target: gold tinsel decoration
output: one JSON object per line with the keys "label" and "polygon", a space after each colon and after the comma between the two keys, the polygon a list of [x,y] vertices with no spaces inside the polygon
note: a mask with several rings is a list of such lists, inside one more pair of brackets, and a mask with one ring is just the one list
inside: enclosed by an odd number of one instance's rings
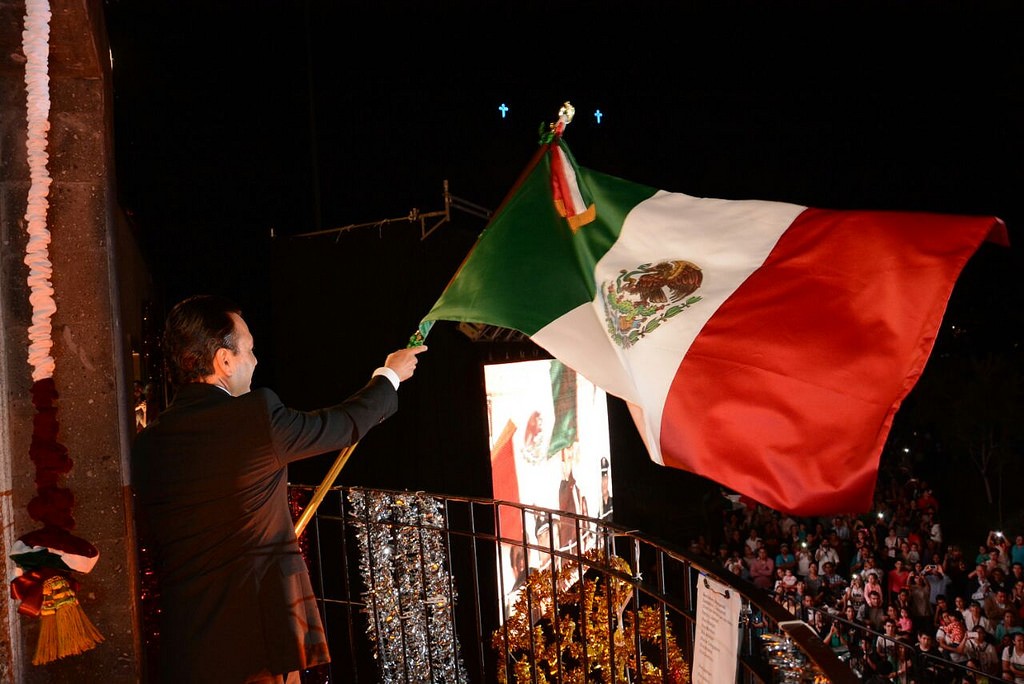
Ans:
{"label": "gold tinsel decoration", "polygon": [[[527,578],[505,624],[492,634],[492,646],[498,654],[497,681],[501,684],[509,684],[509,670],[515,684],[533,683],[536,667],[536,681],[541,684],[560,680],[568,684],[615,684],[638,681],[642,673],[643,681],[666,681],[681,684],[690,682],[690,670],[667,623],[663,632],[660,610],[651,606],[641,606],[637,612],[631,604],[633,589],[629,582],[593,566],[580,577],[580,565],[568,561],[553,580],[551,569],[535,572]],[[629,564],[619,556],[611,556],[608,562],[611,569],[628,576],[633,576]],[[662,653],[667,653],[668,673],[662,677]],[[598,552],[592,551],[585,556],[596,564],[601,560]],[[552,601],[552,590],[556,585],[557,590]],[[641,646],[637,650],[637,635]]]}

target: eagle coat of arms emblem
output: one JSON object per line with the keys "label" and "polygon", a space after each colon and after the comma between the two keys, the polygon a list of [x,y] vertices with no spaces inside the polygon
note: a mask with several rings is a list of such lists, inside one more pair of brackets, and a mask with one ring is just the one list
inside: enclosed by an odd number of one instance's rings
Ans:
{"label": "eagle coat of arms emblem", "polygon": [[614,342],[623,349],[628,349],[663,323],[700,301],[702,297],[693,294],[702,284],[703,275],[701,269],[694,263],[684,260],[672,260],[656,263],[642,264],[631,270],[622,269],[614,280],[602,282],[602,288],[608,333]]}

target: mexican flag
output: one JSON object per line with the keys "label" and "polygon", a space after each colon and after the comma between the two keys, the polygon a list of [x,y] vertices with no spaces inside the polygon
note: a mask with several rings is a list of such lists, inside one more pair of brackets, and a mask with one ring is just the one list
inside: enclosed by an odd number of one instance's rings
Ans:
{"label": "mexican flag", "polygon": [[474,322],[517,330],[601,388],[626,401],[651,458],[659,464],[694,472],[777,510],[799,515],[866,512],[871,506],[880,455],[896,411],[921,374],[930,353],[952,289],[964,265],[985,238],[1008,244],[1005,226],[997,217],[873,211],[831,211],[778,202],[701,198],[656,189],[579,167],[558,131],[545,142],[419,328],[424,338],[435,320]]}

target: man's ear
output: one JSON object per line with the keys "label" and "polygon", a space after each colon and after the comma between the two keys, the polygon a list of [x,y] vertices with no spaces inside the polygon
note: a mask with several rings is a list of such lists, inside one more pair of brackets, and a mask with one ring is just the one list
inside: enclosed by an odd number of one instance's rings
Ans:
{"label": "man's ear", "polygon": [[216,351],[214,356],[215,374],[228,376],[232,375],[234,367],[232,353],[227,347],[221,347]]}

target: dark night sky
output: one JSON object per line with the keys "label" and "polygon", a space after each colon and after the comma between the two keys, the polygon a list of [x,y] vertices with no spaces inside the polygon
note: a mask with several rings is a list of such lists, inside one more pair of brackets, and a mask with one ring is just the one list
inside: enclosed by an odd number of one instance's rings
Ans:
{"label": "dark night sky", "polygon": [[[274,231],[284,235],[405,214],[411,208],[439,208],[442,180],[450,179],[453,194],[489,207],[499,201],[534,150],[537,125],[552,121],[562,100],[572,100],[579,114],[566,137],[582,165],[668,189],[701,195],[783,200],[829,207],[891,208],[1000,214],[1014,225],[1021,208],[1024,83],[1023,11],[941,10],[941,3],[856,3],[857,12],[828,3],[717,3],[722,9],[667,10],[668,4],[632,2],[630,12],[612,12],[599,3],[507,3],[522,9],[481,11],[478,3],[371,3],[372,12],[353,3],[270,0],[240,3],[156,0],[107,0],[114,66],[117,159],[121,202],[132,211],[144,241],[162,249],[195,249],[194,239],[256,239]],[[511,109],[503,121],[497,108],[504,101]],[[591,114],[599,107],[605,114],[599,127]]]}
{"label": "dark night sky", "polygon": [[[837,3],[805,2],[629,3],[629,11],[600,3],[495,3],[491,10],[470,2],[371,3],[265,0],[244,3],[155,0],[107,0],[108,26],[114,61],[115,127],[119,192],[170,300],[206,288],[237,296],[250,311],[265,309],[270,232],[278,237],[440,209],[445,179],[457,197],[494,209],[535,150],[538,126],[554,120],[561,101],[572,100],[578,115],[565,137],[583,166],[669,190],[714,197],[772,199],[828,208],[898,209],[999,215],[1016,236],[1024,207],[1024,10],[992,2],[970,3],[970,11],[934,2]],[[980,273],[998,281],[979,285],[978,304],[1020,308],[1017,249]],[[459,214],[443,231],[479,232],[481,220]],[[416,232],[416,224],[399,224],[382,230]],[[460,259],[466,241],[452,240]]]}
{"label": "dark night sky", "polygon": [[[1013,3],[869,2],[703,2],[539,3],[399,2],[106,0],[113,59],[118,190],[169,302],[196,291],[216,291],[237,298],[261,331],[278,325],[268,264],[279,243],[299,233],[440,209],[444,179],[455,196],[494,209],[536,149],[538,126],[551,122],[565,99],[578,109],[565,137],[581,165],[668,190],[722,198],[780,200],[827,208],[893,209],[1000,215],[1017,243],[1024,214],[1024,12]],[[1020,250],[985,247],[961,277],[949,311],[974,322],[977,344],[1006,346],[1020,327],[1022,297]],[[443,275],[452,272],[484,223],[473,216],[454,214],[452,223],[420,243],[416,224],[402,224],[331,240],[325,248],[351,251],[395,233],[417,234],[411,245],[389,248],[403,259],[431,261]],[[405,285],[411,297],[396,329],[412,331],[445,284],[426,280]],[[369,250],[392,281],[418,270]],[[341,273],[310,273],[306,287]],[[387,317],[386,299],[368,316]],[[380,358],[394,345],[389,342],[372,350]],[[374,297],[357,285],[353,297]]]}

